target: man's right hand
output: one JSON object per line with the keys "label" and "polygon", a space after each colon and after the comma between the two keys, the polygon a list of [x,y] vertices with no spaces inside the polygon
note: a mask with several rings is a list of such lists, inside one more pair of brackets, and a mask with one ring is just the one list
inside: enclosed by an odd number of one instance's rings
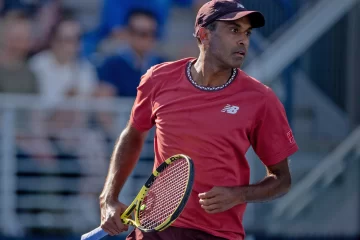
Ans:
{"label": "man's right hand", "polygon": [[117,201],[112,200],[108,201],[100,199],[101,221],[101,228],[110,235],[112,236],[119,235],[120,233],[128,230],[128,226],[124,224],[123,223],[120,218],[121,214],[126,210],[127,206]]}

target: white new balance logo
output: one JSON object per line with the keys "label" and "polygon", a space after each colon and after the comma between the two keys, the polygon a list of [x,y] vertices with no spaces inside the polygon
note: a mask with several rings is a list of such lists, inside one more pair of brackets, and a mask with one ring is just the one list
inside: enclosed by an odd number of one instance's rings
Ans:
{"label": "white new balance logo", "polygon": [[229,114],[236,114],[239,109],[239,107],[237,106],[232,106],[228,104],[221,110],[221,112],[225,112]]}

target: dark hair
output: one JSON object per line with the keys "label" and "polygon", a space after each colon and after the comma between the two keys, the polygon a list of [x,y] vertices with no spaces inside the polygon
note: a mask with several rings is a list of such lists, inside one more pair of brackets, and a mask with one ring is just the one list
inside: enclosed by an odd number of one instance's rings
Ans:
{"label": "dark hair", "polygon": [[133,9],[130,11],[129,12],[126,17],[126,24],[128,25],[130,21],[130,19],[136,16],[145,16],[149,18],[154,20],[157,23],[159,23],[159,21],[157,17],[154,12],[151,11],[146,9],[141,9],[137,8],[139,9]]}
{"label": "dark hair", "polygon": [[215,31],[217,27],[217,22],[215,21],[211,23],[207,26],[206,25],[206,29],[208,29],[210,31]]}
{"label": "dark hair", "polygon": [[6,13],[2,18],[6,21],[31,21],[31,17],[30,16],[26,11],[20,10],[11,10],[7,12]]}
{"label": "dark hair", "polygon": [[[205,28],[212,32],[216,30],[217,26],[217,22],[215,21],[211,23],[207,26]],[[201,44],[201,41],[198,36],[197,39],[198,44]]]}
{"label": "dark hair", "polygon": [[66,8],[62,8],[64,9],[61,9],[60,16],[61,16],[59,20],[53,27],[51,30],[50,37],[50,41],[53,41],[57,36],[60,26],[65,22],[78,22],[78,21],[75,17],[75,16],[74,12],[70,9]]}
{"label": "dark hair", "polygon": [[72,21],[77,21],[76,16],[75,18],[75,13],[72,9],[63,7],[60,11],[60,16],[62,17],[60,17],[62,21],[67,21],[71,20]]}

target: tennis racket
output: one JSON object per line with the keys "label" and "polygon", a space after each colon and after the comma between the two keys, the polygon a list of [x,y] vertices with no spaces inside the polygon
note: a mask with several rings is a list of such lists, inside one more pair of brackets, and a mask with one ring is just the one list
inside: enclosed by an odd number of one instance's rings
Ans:
{"label": "tennis racket", "polygon": [[[170,226],[180,214],[184,208],[191,193],[194,179],[194,168],[192,160],[187,155],[179,154],[169,158],[159,165],[149,178],[141,189],[136,197],[133,201],[120,217],[123,223],[125,224],[134,226],[144,232],[161,231]],[[99,227],[81,236],[81,240],[99,240],[108,234]],[[134,211],[134,218],[130,217]]]}

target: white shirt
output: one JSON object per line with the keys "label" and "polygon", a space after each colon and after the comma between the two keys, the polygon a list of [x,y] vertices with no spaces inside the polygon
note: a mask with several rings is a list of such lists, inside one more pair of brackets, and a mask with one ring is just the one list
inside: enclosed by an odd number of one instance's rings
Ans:
{"label": "white shirt", "polygon": [[33,57],[30,61],[30,67],[34,72],[39,82],[40,91],[45,103],[49,106],[53,106],[67,98],[66,93],[71,89],[75,89],[77,93],[76,97],[90,97],[97,85],[97,78],[95,70],[90,63],[84,60],[80,60],[75,63],[69,64],[59,64],[51,51],[43,51]]}

